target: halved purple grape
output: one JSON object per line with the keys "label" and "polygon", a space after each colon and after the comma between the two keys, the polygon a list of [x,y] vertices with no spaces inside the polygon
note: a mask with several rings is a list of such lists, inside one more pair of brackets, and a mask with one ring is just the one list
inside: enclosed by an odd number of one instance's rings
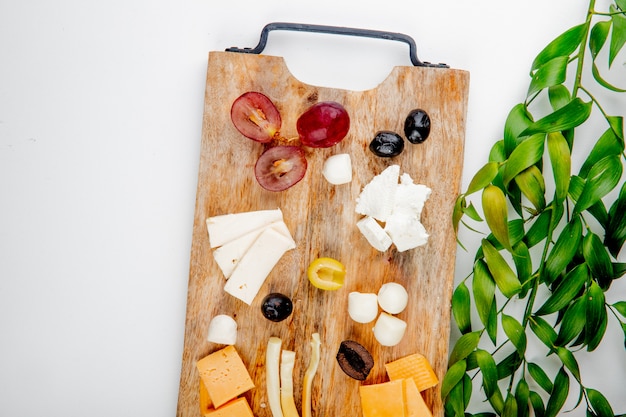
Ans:
{"label": "halved purple grape", "polygon": [[260,156],[255,165],[255,176],[259,184],[268,191],[282,191],[287,189],[294,185],[304,177],[307,167],[307,162],[304,151],[298,146],[277,145],[268,149]]}
{"label": "halved purple grape", "polygon": [[309,147],[320,148],[324,148],[332,146],[340,142],[348,133],[350,126],[350,120],[347,110],[340,104],[333,101],[318,102],[309,108],[298,118],[296,126],[302,144]]}
{"label": "halved purple grape", "polygon": [[279,111],[268,97],[261,93],[257,92],[246,92],[237,98],[233,103],[231,109],[231,119],[236,129],[244,136],[258,142],[265,143],[270,142],[279,132],[281,127],[282,121]]}

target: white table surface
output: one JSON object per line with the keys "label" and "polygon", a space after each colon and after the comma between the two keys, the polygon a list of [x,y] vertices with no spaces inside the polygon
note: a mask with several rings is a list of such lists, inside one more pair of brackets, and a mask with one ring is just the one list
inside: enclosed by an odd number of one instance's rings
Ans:
{"label": "white table surface", "polygon": [[[564,30],[583,21],[587,5],[583,0],[475,1],[458,0],[316,1],[167,1],[20,0],[0,3],[0,416],[174,416],[176,409],[183,339],[187,282],[208,52],[234,46],[255,47],[262,25],[275,20],[366,28],[406,33],[417,41],[419,58],[470,71],[471,77],[463,184],[486,161],[488,149],[499,138],[508,109],[524,98],[530,63],[539,50]],[[265,53],[285,56],[290,69],[300,79],[311,84],[359,90],[375,86],[396,65],[410,65],[405,45],[371,40],[357,54],[352,40],[281,33],[272,36]],[[612,337],[607,337],[594,359],[581,358],[586,383],[606,394],[618,412],[626,413],[626,357],[620,329],[611,325]],[[472,257],[459,251],[456,274],[467,275]],[[617,70],[624,74],[623,53]]]}

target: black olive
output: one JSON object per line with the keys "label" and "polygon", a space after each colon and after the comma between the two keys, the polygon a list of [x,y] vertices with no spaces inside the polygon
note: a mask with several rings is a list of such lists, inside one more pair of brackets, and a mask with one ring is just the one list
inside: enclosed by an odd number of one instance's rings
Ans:
{"label": "black olive", "polygon": [[409,141],[414,144],[421,143],[425,141],[429,135],[431,123],[429,115],[423,109],[413,109],[408,115],[405,120],[404,129],[405,135]]}
{"label": "black olive", "polygon": [[293,307],[291,299],[285,295],[280,293],[270,293],[262,300],[261,309],[264,317],[271,321],[278,322],[282,321],[288,317],[292,313]]}
{"label": "black olive", "polygon": [[369,148],[374,154],[380,157],[391,157],[399,155],[404,150],[404,141],[402,137],[396,133],[391,131],[379,131],[370,143]]}
{"label": "black olive", "polygon": [[368,350],[356,341],[346,340],[341,343],[336,358],[339,365],[344,372],[349,376],[354,379],[362,381],[366,379],[374,364],[372,356]]}

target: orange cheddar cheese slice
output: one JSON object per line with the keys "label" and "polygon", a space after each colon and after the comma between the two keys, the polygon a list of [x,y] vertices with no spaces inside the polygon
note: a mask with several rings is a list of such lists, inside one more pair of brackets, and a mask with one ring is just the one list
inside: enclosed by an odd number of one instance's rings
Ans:
{"label": "orange cheddar cheese slice", "polygon": [[204,417],[255,417],[245,397],[239,397],[239,398],[232,400],[220,407],[204,413]]}
{"label": "orange cheddar cheese slice", "polygon": [[359,386],[359,390],[362,412],[363,417],[407,417],[405,413],[405,408],[403,382],[402,380],[392,381],[369,385],[363,385]]}
{"label": "orange cheddar cheese slice", "polygon": [[205,385],[201,378],[199,381],[199,399],[200,411],[203,415],[208,412],[214,410],[214,408],[211,400]]}
{"label": "orange cheddar cheese slice", "polygon": [[230,345],[222,349],[212,353],[198,361],[196,365],[200,376],[205,386],[211,401],[216,409],[239,396],[241,394],[255,387],[246,367],[234,346]]}
{"label": "orange cheddar cheese slice", "polygon": [[402,380],[403,382],[404,393],[405,409],[405,417],[433,417],[432,413],[424,401],[422,396],[415,383],[414,378],[407,378]]}
{"label": "orange cheddar cheese slice", "polygon": [[385,364],[385,369],[390,380],[399,380],[407,378],[413,378],[419,391],[423,391],[437,385],[439,381],[430,364],[424,356],[418,353],[415,353]]}

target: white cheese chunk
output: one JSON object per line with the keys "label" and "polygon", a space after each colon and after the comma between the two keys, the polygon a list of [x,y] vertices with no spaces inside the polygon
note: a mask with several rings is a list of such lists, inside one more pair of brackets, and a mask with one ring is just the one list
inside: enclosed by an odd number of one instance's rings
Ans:
{"label": "white cheese chunk", "polygon": [[370,216],[380,221],[385,222],[392,211],[396,195],[398,180],[400,169],[399,165],[391,165],[376,176],[367,184],[364,187],[356,201],[356,212],[363,215]]}
{"label": "white cheese chunk", "polygon": [[270,210],[261,210],[237,213],[231,213],[209,217],[206,221],[210,244],[211,249],[221,246],[250,232],[261,229],[268,225],[277,221],[283,221],[282,211],[279,209],[272,209]]}
{"label": "white cheese chunk", "polygon": [[228,279],[238,263],[262,232],[267,228],[272,228],[291,240],[291,235],[287,227],[283,221],[277,221],[259,229],[248,233],[224,244],[213,251],[213,256],[223,273],[225,278]]}
{"label": "white cheese chunk", "polygon": [[385,225],[384,229],[390,236],[397,250],[401,252],[426,244],[429,236],[419,219],[413,215],[401,213],[390,216]]}
{"label": "white cheese chunk", "polygon": [[239,261],[225,285],[224,290],[228,293],[237,298],[250,305],[267,277],[277,263],[285,252],[296,247],[295,243],[293,239],[284,235],[273,228],[265,228]]}
{"label": "white cheese chunk", "polygon": [[409,174],[403,173],[400,178],[400,183],[397,188],[396,197],[394,201],[394,206],[392,210],[392,215],[396,213],[404,213],[413,215],[419,219],[420,219],[424,205],[430,196],[432,191],[429,187],[421,184],[415,184]]}
{"label": "white cheese chunk", "polygon": [[372,247],[382,252],[387,250],[392,245],[392,239],[378,222],[372,217],[366,216],[357,222],[357,227]]}

